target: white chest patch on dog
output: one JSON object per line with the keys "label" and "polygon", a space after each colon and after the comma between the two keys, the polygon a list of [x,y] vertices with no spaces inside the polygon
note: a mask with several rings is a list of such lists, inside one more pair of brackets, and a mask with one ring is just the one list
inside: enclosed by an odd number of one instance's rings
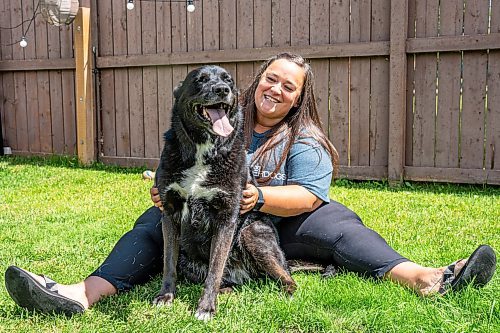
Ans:
{"label": "white chest patch on dog", "polygon": [[[204,155],[213,148],[213,143],[205,143],[207,144],[196,145],[196,151],[195,164],[190,168],[183,172],[184,177],[180,183],[173,183],[167,188],[177,191],[182,198],[187,199],[190,197],[197,198],[202,198],[210,200],[219,192],[225,192],[221,189],[216,187],[208,188],[203,185],[210,170],[210,165],[204,164]],[[184,209],[183,209],[183,215],[188,212]]]}

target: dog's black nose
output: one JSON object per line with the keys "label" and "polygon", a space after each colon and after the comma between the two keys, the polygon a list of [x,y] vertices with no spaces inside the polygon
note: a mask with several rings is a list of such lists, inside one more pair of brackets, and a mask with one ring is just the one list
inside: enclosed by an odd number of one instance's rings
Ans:
{"label": "dog's black nose", "polygon": [[212,87],[214,94],[215,92],[218,96],[223,97],[227,96],[230,92],[230,88],[225,84],[217,84]]}

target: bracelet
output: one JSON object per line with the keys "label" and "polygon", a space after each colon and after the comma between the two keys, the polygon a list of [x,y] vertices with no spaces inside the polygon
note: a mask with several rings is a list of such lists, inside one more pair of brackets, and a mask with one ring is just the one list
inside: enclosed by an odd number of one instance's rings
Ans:
{"label": "bracelet", "polygon": [[259,187],[256,187],[258,192],[258,199],[254,207],[253,208],[254,211],[260,211],[265,202],[262,191],[261,190]]}

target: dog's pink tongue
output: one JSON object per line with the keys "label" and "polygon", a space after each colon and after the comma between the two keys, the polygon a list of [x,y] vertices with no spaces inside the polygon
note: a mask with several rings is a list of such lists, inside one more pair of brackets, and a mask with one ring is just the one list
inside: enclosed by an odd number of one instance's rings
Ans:
{"label": "dog's pink tongue", "polygon": [[206,110],[210,117],[213,125],[213,128],[214,132],[221,136],[226,137],[231,134],[234,129],[229,122],[229,121],[223,109],[207,109]]}

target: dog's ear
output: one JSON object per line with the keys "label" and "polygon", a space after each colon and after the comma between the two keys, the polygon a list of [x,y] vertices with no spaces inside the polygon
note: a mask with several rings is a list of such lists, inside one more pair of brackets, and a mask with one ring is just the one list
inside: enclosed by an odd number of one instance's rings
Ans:
{"label": "dog's ear", "polygon": [[183,81],[182,81],[174,88],[173,92],[174,96],[174,98],[178,99],[179,98],[181,94],[181,90],[183,83]]}

